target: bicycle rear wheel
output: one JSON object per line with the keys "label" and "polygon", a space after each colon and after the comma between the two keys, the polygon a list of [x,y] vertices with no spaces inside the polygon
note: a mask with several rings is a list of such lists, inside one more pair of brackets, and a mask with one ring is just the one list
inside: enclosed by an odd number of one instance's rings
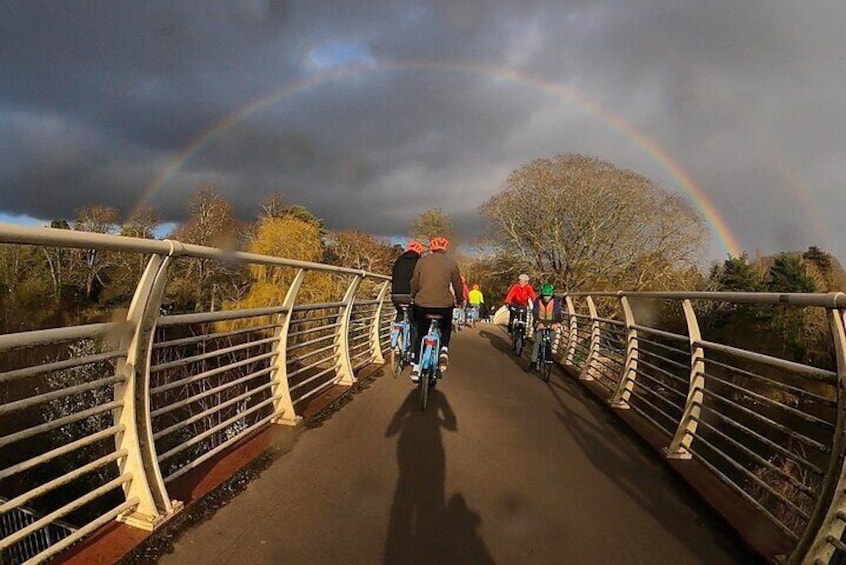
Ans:
{"label": "bicycle rear wheel", "polygon": [[391,351],[391,364],[394,378],[399,377],[403,370],[405,365],[404,346],[402,332],[398,337],[396,346]]}
{"label": "bicycle rear wheel", "polygon": [[426,411],[428,404],[429,388],[430,388],[429,384],[431,377],[429,373],[435,369],[430,366],[426,371],[420,374],[418,384],[418,398],[421,411]]}

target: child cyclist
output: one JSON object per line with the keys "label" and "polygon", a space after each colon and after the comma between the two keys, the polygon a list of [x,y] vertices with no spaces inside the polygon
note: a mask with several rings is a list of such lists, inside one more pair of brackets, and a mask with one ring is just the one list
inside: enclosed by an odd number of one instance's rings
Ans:
{"label": "child cyclist", "polygon": [[533,306],[533,320],[535,331],[535,338],[531,358],[532,363],[536,362],[538,357],[540,346],[542,339],[540,332],[547,329],[554,331],[558,329],[562,320],[562,312],[559,300],[554,297],[554,288],[551,284],[547,283],[542,286],[540,298],[535,300]]}

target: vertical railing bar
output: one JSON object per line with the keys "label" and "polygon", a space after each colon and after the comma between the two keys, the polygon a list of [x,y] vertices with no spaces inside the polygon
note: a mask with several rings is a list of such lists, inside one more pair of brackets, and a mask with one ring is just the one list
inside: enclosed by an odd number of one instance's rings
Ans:
{"label": "vertical railing bar", "polygon": [[166,282],[171,256],[152,255],[133,295],[126,319],[129,335],[123,337],[122,348],[126,347],[126,358],[116,362],[116,372],[126,380],[114,386],[115,400],[123,403],[114,410],[115,425],[123,425],[123,431],[115,436],[116,450],[126,450],[127,456],[118,461],[119,474],[130,475],[135,479],[123,485],[126,500],[137,498],[139,502],[130,513],[117,517],[121,521],[139,529],[151,530],[179,509],[180,505],[170,499],[162,478],[155,451],[149,407],[150,397],[150,372],[153,337]]}
{"label": "vertical railing bar", "polygon": [[575,362],[576,346],[578,335],[578,320],[575,315],[576,313],[574,302],[571,296],[565,296],[565,302],[569,319],[569,331],[567,348],[565,364],[572,366]]}
{"label": "vertical railing bar", "polygon": [[688,448],[695,437],[701,410],[701,406],[704,401],[705,375],[705,361],[704,350],[699,344],[702,339],[697,317],[690,300],[685,298],[682,305],[687,325],[690,348],[690,371],[688,395],[684,410],[674,437],[666,451],[668,457],[674,459],[692,459],[692,454]]}
{"label": "vertical railing bar", "polygon": [[[829,463],[820,490],[816,505],[807,526],[789,559],[788,563],[829,563],[837,548],[830,543],[830,538],[838,540],[842,538],[846,524],[842,517],[846,511],[846,468],[844,451],[846,447],[846,361],[846,311],[833,307],[826,310],[832,336],[836,360],[837,376],[837,414]],[[837,292],[834,296],[833,304],[845,294]]]}
{"label": "vertical railing bar", "polygon": [[270,381],[275,385],[272,389],[277,396],[274,405],[274,413],[276,417],[272,422],[280,424],[294,425],[298,423],[299,419],[295,411],[289,388],[287,369],[287,358],[289,331],[299,290],[306,276],[306,270],[301,268],[297,272],[288,289],[283,304],[285,311],[280,314],[280,326],[277,330],[277,335],[276,349],[277,355],[274,359],[270,376]]}
{"label": "vertical railing bar", "polygon": [[595,379],[598,372],[596,358],[599,353],[599,342],[600,336],[598,316],[598,312],[592,296],[587,296],[586,299],[589,311],[591,324],[590,342],[587,361],[585,368],[580,375],[580,379],[586,381],[591,381]]}
{"label": "vertical railing bar", "polygon": [[381,343],[380,334],[382,327],[382,313],[385,306],[385,302],[388,297],[391,283],[389,281],[384,283],[380,291],[377,300],[379,301],[373,316],[371,339],[371,347],[372,363],[379,364],[384,364],[385,360],[383,355]]}
{"label": "vertical railing bar", "polygon": [[349,344],[349,330],[353,306],[356,293],[364,276],[363,271],[361,274],[354,276],[349,285],[342,301],[343,305],[339,310],[339,325],[336,331],[336,361],[335,366],[337,383],[348,387],[352,385],[356,382],[353,368],[350,357]]}
{"label": "vertical railing bar", "polygon": [[626,409],[630,408],[629,399],[634,386],[637,375],[639,354],[638,347],[638,334],[634,326],[636,322],[628,297],[620,295],[620,304],[624,314],[626,333],[626,356],[620,381],[611,399],[610,403],[612,407],[620,409]]}

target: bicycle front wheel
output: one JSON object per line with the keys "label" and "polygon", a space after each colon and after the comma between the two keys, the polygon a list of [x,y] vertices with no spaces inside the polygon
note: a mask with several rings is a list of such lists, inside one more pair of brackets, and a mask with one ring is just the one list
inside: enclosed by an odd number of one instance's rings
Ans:
{"label": "bicycle front wheel", "polygon": [[523,332],[519,329],[515,339],[515,347],[514,349],[517,356],[519,357],[522,355],[523,347],[523,340],[524,342]]}
{"label": "bicycle front wheel", "polygon": [[551,374],[552,366],[552,361],[544,361],[542,368],[542,377],[545,382],[549,382]]}

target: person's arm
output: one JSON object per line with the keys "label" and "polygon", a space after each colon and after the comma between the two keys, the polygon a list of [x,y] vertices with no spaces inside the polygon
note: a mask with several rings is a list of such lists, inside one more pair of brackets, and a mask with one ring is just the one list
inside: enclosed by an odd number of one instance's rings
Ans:
{"label": "person's arm", "polygon": [[514,299],[516,285],[513,285],[509,290],[505,299],[505,303],[506,305],[510,305]]}
{"label": "person's arm", "polygon": [[414,267],[412,278],[410,284],[410,290],[412,299],[414,299],[419,290],[420,280],[420,261],[418,261]]}
{"label": "person's arm", "polygon": [[463,296],[463,284],[461,280],[460,272],[457,264],[455,264],[452,271],[451,278],[451,283],[453,290],[456,302],[457,302],[461,299],[458,298]]}
{"label": "person's arm", "polygon": [[482,292],[480,291],[479,290],[480,304],[484,304],[484,296]]}

